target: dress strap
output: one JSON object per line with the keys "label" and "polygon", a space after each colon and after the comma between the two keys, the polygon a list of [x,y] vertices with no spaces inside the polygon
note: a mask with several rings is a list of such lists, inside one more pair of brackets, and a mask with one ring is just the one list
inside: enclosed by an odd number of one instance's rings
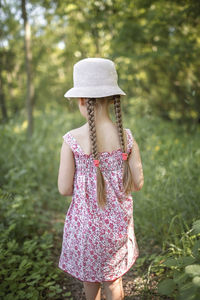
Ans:
{"label": "dress strap", "polygon": [[131,130],[129,128],[125,128],[126,132],[127,140],[127,152],[129,153],[131,151],[133,144],[134,139],[132,135]]}
{"label": "dress strap", "polygon": [[63,134],[63,138],[65,142],[69,145],[71,149],[74,154],[82,154],[83,152],[80,146],[77,142],[73,135],[69,132],[67,132],[64,136]]}

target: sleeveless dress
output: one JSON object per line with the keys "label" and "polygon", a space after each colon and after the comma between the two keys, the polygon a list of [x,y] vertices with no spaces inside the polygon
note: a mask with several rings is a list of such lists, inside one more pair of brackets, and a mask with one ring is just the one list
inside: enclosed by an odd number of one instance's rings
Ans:
{"label": "sleeveless dress", "polygon": [[[85,154],[70,131],[63,136],[64,141],[69,145],[73,152],[75,161],[74,187],[73,191],[72,200],[65,218],[63,233],[62,248],[61,254],[59,260],[58,267],[81,281],[97,282],[108,281],[112,281],[124,275],[132,266],[139,255],[139,250],[134,231],[133,208],[133,199],[131,194],[125,196],[122,183],[122,172],[123,162],[121,149],[114,150],[111,152],[100,152],[100,162],[99,166],[106,182],[107,200],[105,211],[98,207],[96,193],[96,167],[94,166],[92,154]],[[130,153],[133,143],[133,137],[130,129],[125,128],[127,139],[127,152]]]}

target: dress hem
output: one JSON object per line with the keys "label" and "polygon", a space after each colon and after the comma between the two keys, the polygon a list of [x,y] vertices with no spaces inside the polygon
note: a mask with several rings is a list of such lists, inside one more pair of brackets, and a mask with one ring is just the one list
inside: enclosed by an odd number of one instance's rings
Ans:
{"label": "dress hem", "polygon": [[100,283],[104,281],[114,281],[122,276],[128,272],[135,263],[138,257],[139,257],[139,252],[135,257],[134,255],[134,259],[132,263],[128,269],[123,273],[119,276],[114,278],[115,279],[107,280],[103,280],[99,281],[93,280],[84,280],[80,278],[75,275],[74,275],[68,271],[65,270],[58,266],[58,268],[65,272],[66,273],[70,274],[70,275],[79,280],[83,282],[98,282]]}

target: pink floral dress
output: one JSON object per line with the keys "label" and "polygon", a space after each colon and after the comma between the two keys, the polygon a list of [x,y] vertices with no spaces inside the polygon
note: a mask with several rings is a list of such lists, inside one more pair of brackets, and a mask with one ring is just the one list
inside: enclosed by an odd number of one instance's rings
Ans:
{"label": "pink floral dress", "polygon": [[[130,193],[127,197],[122,190],[122,172],[123,162],[121,149],[114,150],[111,152],[100,152],[100,165],[107,187],[107,205],[104,211],[97,206],[96,189],[96,167],[94,166],[92,154],[85,154],[73,135],[68,131],[63,137],[64,141],[69,144],[74,154],[75,162],[74,188],[71,203],[67,212],[64,224],[63,234],[62,249],[59,261],[58,267],[81,281],[98,282],[115,280],[127,272],[135,262],[139,255],[139,251],[134,231],[133,208],[133,199]],[[127,152],[130,153],[133,143],[133,137],[130,129],[126,128],[127,140]]]}

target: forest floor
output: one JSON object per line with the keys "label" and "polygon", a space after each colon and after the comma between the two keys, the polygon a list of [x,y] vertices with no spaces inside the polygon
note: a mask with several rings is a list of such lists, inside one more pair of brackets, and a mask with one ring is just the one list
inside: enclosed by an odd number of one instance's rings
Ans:
{"label": "forest floor", "polygon": [[[161,296],[157,294],[156,290],[156,286],[157,282],[153,275],[150,278],[150,282],[147,284],[146,280],[139,275],[137,271],[134,266],[122,277],[125,297],[124,299],[127,300],[138,300],[145,299],[143,300],[149,299],[154,300],[161,299],[161,298]],[[67,274],[65,274],[67,280],[64,280],[63,285],[64,283],[63,288],[65,292],[70,290],[73,300],[86,300],[85,294],[83,286],[83,283],[78,280]],[[101,300],[105,300],[106,299],[103,286],[101,283],[102,290],[101,288]],[[163,299],[168,299],[166,298],[162,298]]]}

